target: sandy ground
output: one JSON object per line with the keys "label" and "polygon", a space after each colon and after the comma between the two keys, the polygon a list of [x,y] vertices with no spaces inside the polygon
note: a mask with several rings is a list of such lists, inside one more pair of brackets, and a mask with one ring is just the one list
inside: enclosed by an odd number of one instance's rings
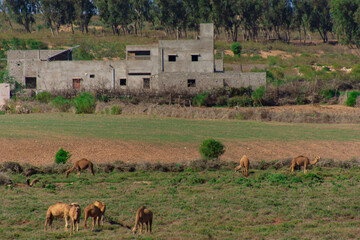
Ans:
{"label": "sandy ground", "polygon": [[[46,139],[31,140],[27,139],[1,139],[0,142],[0,162],[9,161],[16,161],[22,163],[29,163],[35,165],[45,165],[53,163],[55,154],[61,147],[73,154],[69,161],[72,162],[84,157],[97,163],[106,162],[111,162],[119,160],[126,162],[181,162],[194,160],[200,158],[198,147],[190,144],[176,145],[156,145],[145,143],[126,142],[117,140],[115,141],[97,140],[77,139],[70,138],[68,139],[58,139],[54,140]],[[339,161],[349,160],[353,157],[359,157],[360,142],[314,141],[277,142],[271,141],[249,142],[243,142],[234,143],[225,142],[226,150],[225,154],[221,158],[225,160],[238,161],[244,153],[252,160],[258,161],[291,158],[301,154],[308,156],[312,158],[318,155],[324,158],[330,158]]]}

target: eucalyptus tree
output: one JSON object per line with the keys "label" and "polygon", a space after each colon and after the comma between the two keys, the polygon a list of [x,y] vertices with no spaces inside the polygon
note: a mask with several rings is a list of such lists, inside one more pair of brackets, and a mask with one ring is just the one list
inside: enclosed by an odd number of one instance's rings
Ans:
{"label": "eucalyptus tree", "polygon": [[93,1],[91,0],[71,0],[74,1],[76,21],[79,25],[79,28],[81,32],[87,31],[85,32],[88,33],[88,26],[93,15],[94,16],[96,13],[96,8]]}
{"label": "eucalyptus tree", "polygon": [[294,10],[292,6],[292,1],[290,0],[268,0],[266,3],[267,10],[264,13],[264,17],[268,22],[272,29],[275,33],[276,34],[278,39],[283,39],[281,36],[281,31],[282,29],[285,33],[285,40],[288,41],[290,40],[290,32],[293,20],[294,14]]}
{"label": "eucalyptus tree", "polygon": [[140,31],[140,35],[142,35],[143,23],[144,21],[149,20],[150,14],[150,10],[152,1],[148,0],[132,0],[130,1],[131,5],[131,9],[133,12],[133,16],[135,23],[135,32],[137,35],[138,28]]}
{"label": "eucalyptus tree", "polygon": [[360,17],[359,0],[354,1],[352,0],[331,0],[331,8],[330,12],[333,20],[334,25],[334,29],[338,36],[341,43],[348,45],[355,44],[359,49],[360,45]]}
{"label": "eucalyptus tree", "polygon": [[31,25],[36,22],[35,21],[34,15],[35,15],[38,9],[39,3],[37,0],[9,0],[11,1],[6,1],[6,7],[8,8],[11,19],[12,18],[19,24],[23,26],[24,26],[25,30],[30,33],[31,31]]}
{"label": "eucalyptus tree", "polygon": [[4,1],[0,1],[0,8],[1,16],[3,20],[3,21],[8,23],[11,30],[12,32],[13,30],[13,28],[9,14],[9,8],[6,3],[6,0],[2,0]]}
{"label": "eucalyptus tree", "polygon": [[249,39],[254,40],[257,38],[259,27],[263,9],[262,1],[260,0],[241,0],[240,3],[240,14],[242,21],[241,21],[245,31],[244,34],[244,39],[249,40]]}
{"label": "eucalyptus tree", "polygon": [[332,31],[332,21],[330,11],[330,4],[328,0],[311,0],[313,9],[310,19],[311,23],[310,22],[310,27],[312,31],[316,29],[319,33],[324,43],[328,41],[327,33]]}

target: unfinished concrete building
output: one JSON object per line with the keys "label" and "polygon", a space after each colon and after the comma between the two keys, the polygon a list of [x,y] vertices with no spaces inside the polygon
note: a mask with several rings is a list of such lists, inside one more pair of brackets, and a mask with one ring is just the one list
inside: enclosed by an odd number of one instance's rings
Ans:
{"label": "unfinished concrete building", "polygon": [[255,88],[266,84],[266,73],[260,73],[228,71],[224,71],[223,58],[215,59],[214,50],[214,33],[213,24],[200,24],[200,37],[195,40],[161,40],[155,45],[127,45],[126,50],[126,59],[114,61],[72,61],[72,49],[62,50],[8,50],[8,65],[9,75],[14,77],[16,81],[24,84],[26,89],[32,89],[38,91],[55,91],[71,89],[89,91],[100,89],[122,91],[130,93],[151,93],[160,94],[164,92],[193,93],[227,86],[234,87],[244,87],[251,86]]}

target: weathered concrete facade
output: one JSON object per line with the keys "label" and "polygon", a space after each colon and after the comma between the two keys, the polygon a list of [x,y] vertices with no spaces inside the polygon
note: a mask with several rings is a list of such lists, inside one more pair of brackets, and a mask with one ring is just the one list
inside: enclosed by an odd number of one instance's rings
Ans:
{"label": "weathered concrete facade", "polygon": [[9,74],[17,81],[24,84],[26,88],[41,91],[53,91],[70,89],[83,90],[105,89],[132,92],[149,92],[153,93],[170,92],[188,92],[192,93],[227,86],[233,87],[250,86],[256,88],[266,84],[266,73],[257,73],[225,72],[222,58],[215,60],[214,51],[214,33],[213,24],[200,24],[200,39],[192,40],[164,40],[155,45],[130,45],[126,47],[126,60],[114,61],[72,61],[72,49],[66,50],[24,50],[8,51],[8,66]]}
{"label": "weathered concrete facade", "polygon": [[4,105],[6,102],[6,101],[10,99],[10,84],[6,83],[0,83],[0,107]]}

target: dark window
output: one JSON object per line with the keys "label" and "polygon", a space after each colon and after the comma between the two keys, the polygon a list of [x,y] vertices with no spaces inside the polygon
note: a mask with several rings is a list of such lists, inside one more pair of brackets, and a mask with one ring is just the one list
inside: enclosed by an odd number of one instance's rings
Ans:
{"label": "dark window", "polygon": [[133,75],[137,76],[146,75],[151,75],[151,73],[128,73],[128,75]]}
{"label": "dark window", "polygon": [[28,89],[36,89],[37,85],[36,87],[36,77],[25,77],[25,88]]}
{"label": "dark window", "polygon": [[194,79],[188,79],[188,87],[196,87],[196,80]]}
{"label": "dark window", "polygon": [[73,89],[80,90],[81,88],[81,78],[73,78]]}
{"label": "dark window", "polygon": [[168,61],[171,62],[176,62],[176,57],[178,56],[174,55],[169,55],[168,57]]}
{"label": "dark window", "polygon": [[144,78],[143,81],[143,88],[146,89],[150,89],[150,78]]}
{"label": "dark window", "polygon": [[191,55],[192,59],[193,62],[197,62],[199,58],[199,55]]}
{"label": "dark window", "polygon": [[120,86],[126,86],[127,84],[126,79],[120,79]]}
{"label": "dark window", "polygon": [[150,50],[140,50],[138,51],[128,51],[128,60],[149,60],[151,59],[150,54]]}
{"label": "dark window", "polygon": [[90,74],[90,78],[95,78],[95,75],[94,74]]}

